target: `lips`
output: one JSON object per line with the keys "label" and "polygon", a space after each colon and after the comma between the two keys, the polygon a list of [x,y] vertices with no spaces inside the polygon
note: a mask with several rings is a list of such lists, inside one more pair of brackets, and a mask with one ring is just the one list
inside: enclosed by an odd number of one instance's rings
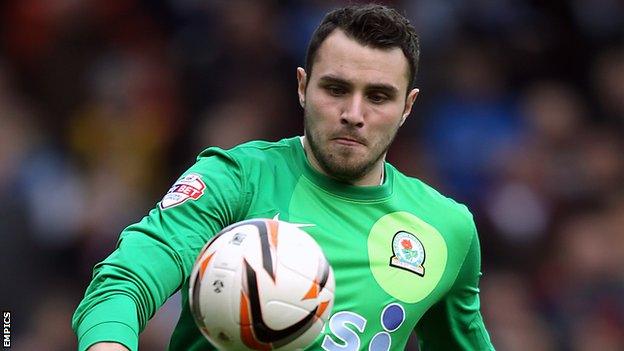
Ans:
{"label": "lips", "polygon": [[366,145],[364,141],[362,139],[351,136],[341,136],[331,139],[340,144],[351,146],[364,145]]}

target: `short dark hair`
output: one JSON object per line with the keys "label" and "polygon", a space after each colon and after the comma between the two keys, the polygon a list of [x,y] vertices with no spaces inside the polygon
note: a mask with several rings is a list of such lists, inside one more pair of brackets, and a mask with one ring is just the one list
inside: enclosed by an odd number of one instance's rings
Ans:
{"label": "short dark hair", "polygon": [[306,71],[310,76],[317,51],[325,39],[336,29],[340,29],[349,37],[364,45],[382,49],[389,49],[395,47],[401,48],[408,61],[410,70],[409,74],[408,91],[414,86],[416,73],[418,68],[419,52],[419,39],[415,29],[405,17],[392,8],[376,4],[369,4],[365,5],[353,5],[333,10],[326,15],[313,34],[307,50],[305,66]]}

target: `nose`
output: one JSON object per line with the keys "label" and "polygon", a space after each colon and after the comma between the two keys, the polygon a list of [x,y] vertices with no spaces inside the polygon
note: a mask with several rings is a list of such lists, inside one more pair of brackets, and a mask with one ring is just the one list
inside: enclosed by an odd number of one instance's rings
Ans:
{"label": "nose", "polygon": [[343,109],[341,116],[341,124],[346,125],[353,126],[359,128],[364,127],[364,103],[363,98],[357,95],[353,95],[350,99],[346,100]]}

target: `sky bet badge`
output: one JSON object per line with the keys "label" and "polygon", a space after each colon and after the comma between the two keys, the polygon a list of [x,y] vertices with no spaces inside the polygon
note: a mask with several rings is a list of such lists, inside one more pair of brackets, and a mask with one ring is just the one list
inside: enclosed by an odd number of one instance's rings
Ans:
{"label": "sky bet badge", "polygon": [[399,231],[393,236],[392,247],[393,255],[390,259],[390,266],[396,267],[402,269],[413,272],[422,277],[425,275],[425,269],[423,265],[425,260],[425,252],[423,244],[413,234],[403,231]]}
{"label": "sky bet badge", "polygon": [[161,210],[167,209],[181,204],[189,200],[198,200],[204,193],[206,186],[199,174],[191,173],[179,179],[169,190],[160,203]]}

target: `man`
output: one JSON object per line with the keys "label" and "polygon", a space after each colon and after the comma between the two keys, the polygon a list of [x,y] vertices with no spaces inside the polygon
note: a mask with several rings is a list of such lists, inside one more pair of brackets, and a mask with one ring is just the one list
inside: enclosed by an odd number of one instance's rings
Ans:
{"label": "man", "polygon": [[[299,101],[304,110],[305,136],[272,143],[255,141],[227,150],[208,148],[154,209],[140,222],[125,229],[113,254],[95,268],[94,278],[73,318],[73,325],[79,339],[79,350],[136,350],[139,333],[159,306],[179,288],[183,293],[183,311],[170,343],[171,350],[214,350],[196,327],[188,308],[188,278],[198,251],[209,239],[227,225],[249,218],[275,218],[292,222],[315,224],[306,229],[320,244],[333,267],[336,280],[335,303],[328,326],[309,350],[403,350],[411,332],[416,329],[422,350],[493,350],[479,311],[478,284],[480,272],[480,248],[472,217],[465,207],[441,195],[418,180],[405,176],[385,161],[386,153],[398,130],[408,116],[418,93],[413,87],[418,58],[418,41],[413,26],[394,10],[378,5],[344,7],[327,14],[310,41],[305,68],[297,68]],[[196,184],[191,191],[182,190],[190,183]]]}

